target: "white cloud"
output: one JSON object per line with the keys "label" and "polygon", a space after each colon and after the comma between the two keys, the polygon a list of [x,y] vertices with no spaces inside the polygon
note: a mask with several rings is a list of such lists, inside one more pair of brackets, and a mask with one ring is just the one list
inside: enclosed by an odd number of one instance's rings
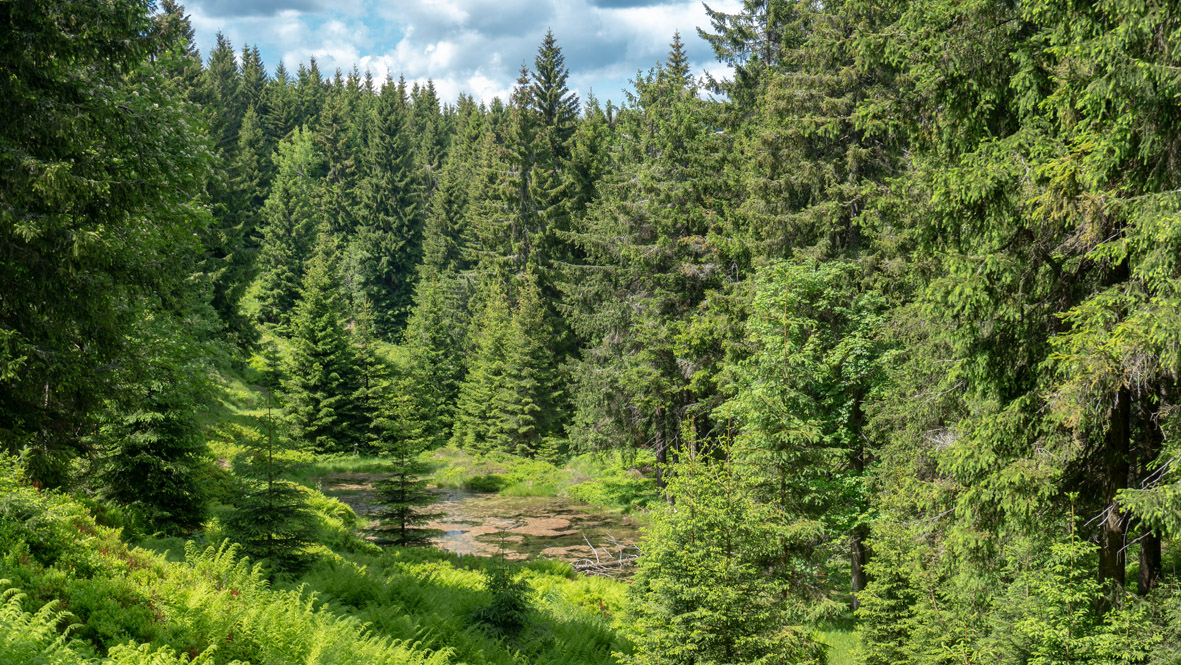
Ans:
{"label": "white cloud", "polygon": [[[202,51],[207,53],[220,28],[239,50],[244,41],[259,46],[270,68],[281,58],[291,71],[314,55],[326,75],[339,68],[347,72],[355,65],[380,77],[404,75],[408,81],[434,80],[442,100],[451,101],[463,90],[486,102],[497,96],[506,100],[523,62],[531,65],[546,29],[552,29],[562,48],[571,74],[569,84],[582,95],[593,88],[599,98],[619,100],[628,80],[663,59],[673,32],[680,30],[695,70],[719,73],[723,68],[714,61],[707,45],[696,36],[696,26],[709,26],[702,4],[696,0],[655,3],[636,0],[618,2],[586,0],[351,0],[328,3],[320,0],[241,0],[231,12],[226,0],[194,0],[189,7]],[[710,5],[727,12],[737,10],[740,0],[723,0]]]}

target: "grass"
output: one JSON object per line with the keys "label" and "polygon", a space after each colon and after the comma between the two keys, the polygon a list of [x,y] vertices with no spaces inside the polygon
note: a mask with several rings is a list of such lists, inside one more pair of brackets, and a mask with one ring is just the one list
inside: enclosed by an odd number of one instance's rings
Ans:
{"label": "grass", "polygon": [[[458,556],[431,549],[380,548],[355,538],[356,515],[348,507],[309,488],[310,504],[324,522],[316,562],[306,573],[269,582],[228,544],[212,547],[176,538],[148,538],[137,547],[121,540],[118,530],[97,525],[86,506],[64,495],[38,491],[23,481],[17,465],[0,454],[0,581],[0,658],[0,662],[47,662],[91,665],[108,656],[125,665],[162,665],[174,663],[304,663],[320,665],[363,663],[506,665],[520,663],[608,664],[614,662],[612,653],[629,649],[616,624],[627,586],[613,580],[576,576],[568,565],[548,560],[524,564]],[[512,638],[494,636],[473,621],[473,615],[492,600],[486,585],[489,569],[506,564],[514,577],[528,583],[532,609],[527,629]],[[60,627],[72,623],[72,639],[57,640]],[[212,541],[218,529],[212,524],[202,538]]]}
{"label": "grass", "polygon": [[853,629],[835,629],[833,630],[817,630],[818,641],[828,645],[828,665],[855,665],[858,661],[855,653],[859,643],[859,636]]}
{"label": "grass", "polygon": [[817,626],[815,632],[818,641],[827,645],[828,665],[854,665],[859,662],[856,653],[859,643],[859,637],[856,620],[850,611],[846,608],[845,612]]}
{"label": "grass", "polygon": [[653,502],[660,500],[660,494],[653,478],[641,471],[651,467],[654,462],[646,450],[629,457],[616,453],[576,456],[560,467],[545,461],[498,454],[479,456],[450,446],[424,453],[423,459],[434,467],[427,481],[441,487],[460,487],[477,491],[494,491],[506,496],[563,496],[605,509],[629,513],[646,511]]}

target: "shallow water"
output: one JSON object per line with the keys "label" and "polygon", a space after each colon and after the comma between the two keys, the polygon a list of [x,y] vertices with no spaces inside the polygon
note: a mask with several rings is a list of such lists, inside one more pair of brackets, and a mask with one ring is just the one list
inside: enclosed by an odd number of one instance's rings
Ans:
{"label": "shallow water", "polygon": [[[462,555],[492,556],[499,554],[511,559],[553,558],[575,563],[580,560],[601,561],[619,556],[621,552],[631,551],[640,534],[639,524],[631,517],[602,511],[592,506],[557,497],[513,497],[454,488],[436,488],[431,491],[439,498],[422,510],[432,516],[427,526],[440,534],[432,540],[436,547]],[[382,474],[335,474],[320,479],[323,492],[349,505],[362,517],[374,512],[372,484],[382,478]]]}

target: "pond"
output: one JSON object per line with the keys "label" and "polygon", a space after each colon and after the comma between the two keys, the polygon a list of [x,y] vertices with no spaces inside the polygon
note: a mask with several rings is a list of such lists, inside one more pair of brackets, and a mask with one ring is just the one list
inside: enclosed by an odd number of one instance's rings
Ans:
{"label": "pond", "polygon": [[[435,488],[430,491],[437,497],[436,501],[422,510],[432,516],[427,526],[440,534],[432,540],[436,547],[462,555],[491,556],[499,554],[510,559],[525,560],[540,557],[559,559],[585,569],[612,570],[612,575],[627,575],[630,567],[598,566],[609,560],[635,553],[634,545],[640,536],[640,525],[634,518],[606,511],[561,497],[514,497],[455,488]],[[349,505],[360,516],[365,517],[375,511],[373,484],[384,478],[384,474],[340,473],[320,478],[322,492]]]}

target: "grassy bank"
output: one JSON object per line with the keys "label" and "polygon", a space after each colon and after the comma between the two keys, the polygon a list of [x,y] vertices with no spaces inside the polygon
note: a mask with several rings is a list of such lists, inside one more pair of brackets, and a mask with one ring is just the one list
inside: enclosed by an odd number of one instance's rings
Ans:
{"label": "grassy bank", "polygon": [[451,447],[424,453],[424,459],[435,468],[427,481],[442,487],[460,487],[477,491],[494,491],[506,496],[557,496],[566,497],[606,509],[629,513],[645,511],[661,497],[650,472],[655,461],[647,451],[640,451],[628,458],[618,453],[589,454],[574,457],[559,467],[546,461],[498,454],[479,456]]}

